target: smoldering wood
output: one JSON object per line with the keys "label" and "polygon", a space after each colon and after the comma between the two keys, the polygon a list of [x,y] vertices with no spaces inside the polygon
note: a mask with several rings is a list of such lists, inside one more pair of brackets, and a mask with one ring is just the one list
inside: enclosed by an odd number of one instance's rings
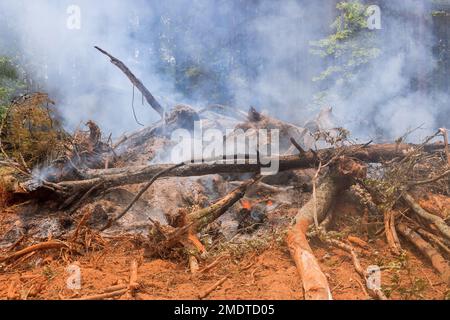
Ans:
{"label": "smoldering wood", "polygon": [[157,255],[161,256],[165,253],[169,251],[178,244],[181,243],[185,245],[189,240],[189,236],[197,233],[219,218],[238,201],[243,198],[250,186],[260,181],[260,176],[256,176],[256,177],[247,181],[210,206],[193,212],[181,217],[176,217],[177,220],[180,220],[175,227],[171,226],[167,226],[161,227],[157,222],[153,221],[153,226],[163,235],[164,239],[161,243],[152,246],[146,249],[146,256],[151,257]]}

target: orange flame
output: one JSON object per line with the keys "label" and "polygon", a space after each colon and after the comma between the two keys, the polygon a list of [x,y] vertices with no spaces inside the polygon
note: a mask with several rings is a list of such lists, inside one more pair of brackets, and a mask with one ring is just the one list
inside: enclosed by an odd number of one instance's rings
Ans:
{"label": "orange flame", "polygon": [[251,210],[252,206],[252,203],[248,200],[243,199],[242,201],[241,199],[241,204],[244,209]]}

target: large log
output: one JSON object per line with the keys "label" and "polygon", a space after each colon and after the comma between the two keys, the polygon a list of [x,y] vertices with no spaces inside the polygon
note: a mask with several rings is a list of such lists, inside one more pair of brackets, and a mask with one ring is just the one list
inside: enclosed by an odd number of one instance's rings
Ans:
{"label": "large log", "polygon": [[[87,191],[100,184],[103,189],[125,185],[137,184],[149,181],[154,175],[173,166],[173,164],[162,164],[160,165],[137,166],[108,169],[91,169],[80,171],[82,176],[80,180],[56,182],[38,181],[34,179],[20,183],[21,189],[25,192],[31,192],[40,189],[48,189],[65,197]],[[378,144],[368,146],[362,145],[346,146],[343,150],[332,148],[306,152],[298,155],[281,156],[270,160],[279,162],[279,171],[310,168],[316,166],[319,162],[326,163],[337,155],[343,155],[369,163],[377,163],[403,157],[411,152],[418,145],[404,144]],[[249,160],[239,156],[241,163],[221,161],[211,162],[189,163],[181,167],[166,173],[163,177],[177,177],[200,176],[214,174],[239,173],[259,173],[264,166],[259,163],[250,162]],[[423,147],[424,152],[433,152],[443,150],[444,144],[431,144]]]}
{"label": "large log", "polygon": [[320,267],[308,242],[306,235],[308,229],[314,222],[315,212],[319,221],[324,219],[340,189],[340,184],[331,177],[327,177],[325,181],[318,188],[316,194],[316,204],[313,198],[300,209],[297,215],[295,224],[288,233],[287,242],[291,255],[296,265],[301,278],[305,294],[305,299],[310,300],[331,300],[332,297],[326,276],[322,272]]}
{"label": "large log", "polygon": [[[302,169],[314,167],[320,161],[325,164],[339,153],[358,160],[371,163],[377,163],[403,157],[409,153],[417,145],[405,144],[376,144],[367,146],[361,145],[348,146],[343,150],[332,148],[306,152],[300,155],[281,156],[273,161],[279,161],[279,172],[294,169]],[[142,183],[148,181],[156,174],[173,166],[172,164],[162,164],[160,165],[139,166],[97,170],[89,170],[83,171],[84,179],[76,181],[65,181],[55,184],[57,191],[64,189],[67,195],[76,192],[84,192],[99,184],[107,188],[125,185]],[[212,163],[208,162],[202,163],[190,163],[166,173],[163,177],[176,177],[199,176],[214,174],[237,173],[259,173],[263,167],[260,163],[251,163],[248,159],[246,160],[242,164],[219,161]],[[443,150],[444,144],[431,144],[424,147],[424,151],[429,152]],[[25,190],[28,183],[23,183],[22,186]]]}

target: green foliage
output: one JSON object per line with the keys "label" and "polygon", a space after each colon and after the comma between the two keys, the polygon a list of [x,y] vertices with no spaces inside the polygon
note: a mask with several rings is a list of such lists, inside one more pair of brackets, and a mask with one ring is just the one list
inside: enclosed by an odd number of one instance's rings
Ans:
{"label": "green foliage", "polygon": [[14,65],[10,59],[6,57],[0,57],[0,119],[2,119],[5,113],[14,94],[24,88],[24,84],[20,78],[18,67]]}
{"label": "green foliage", "polygon": [[51,106],[55,103],[48,98],[47,94],[41,93],[35,93],[17,102],[10,107],[2,129],[2,141],[3,147],[8,156],[19,161],[19,159],[30,167],[34,166],[52,158],[53,155],[57,155],[62,153],[65,147],[66,136],[56,116],[56,110]]}
{"label": "green foliage", "polygon": [[328,60],[330,64],[321,74],[312,80],[316,81],[331,80],[340,83],[350,82],[356,78],[356,76],[363,66],[367,64],[380,55],[381,51],[376,45],[376,38],[374,32],[367,29],[367,7],[358,1],[351,2],[342,2],[337,5],[337,8],[341,13],[331,26],[335,32],[326,38],[311,43],[311,52]]}

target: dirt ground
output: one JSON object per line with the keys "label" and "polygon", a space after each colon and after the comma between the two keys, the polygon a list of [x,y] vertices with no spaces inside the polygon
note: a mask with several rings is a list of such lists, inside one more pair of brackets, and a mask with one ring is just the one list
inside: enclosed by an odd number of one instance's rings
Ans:
{"label": "dirt ground", "polygon": [[[229,277],[221,286],[211,292],[206,299],[223,299],[232,300],[249,299],[302,300],[303,296],[301,281],[287,248],[281,239],[274,239],[252,249],[242,246],[242,250],[235,246],[230,250],[215,251],[214,255],[200,262],[200,268],[208,265],[219,257],[223,256],[219,264],[207,271],[192,275],[189,270],[187,262],[183,260],[144,259],[144,251],[131,238],[125,237],[121,240],[116,239],[107,242],[103,249],[92,251],[80,256],[72,255],[68,257],[56,251],[37,254],[24,261],[18,261],[0,271],[0,299],[72,299],[102,293],[104,289],[115,285],[129,283],[130,267],[133,260],[139,261],[138,276],[139,290],[133,295],[126,293],[112,299],[198,299],[200,294],[224,277]],[[444,299],[449,297],[449,289],[425,258],[402,240],[405,252],[402,256],[391,255],[382,234],[370,241],[366,237],[363,217],[357,208],[347,205],[338,205],[335,210],[334,228],[345,234],[357,236],[369,242],[369,248],[359,250],[361,262],[365,269],[370,265],[378,265],[381,269],[382,288],[390,299]],[[369,299],[362,288],[362,280],[355,271],[350,257],[346,252],[324,245],[318,240],[311,240],[312,247],[322,269],[328,278],[334,300],[349,299],[356,300]],[[66,267],[72,264],[79,266],[81,271],[81,290],[71,290],[67,288],[67,280],[70,275]]]}

